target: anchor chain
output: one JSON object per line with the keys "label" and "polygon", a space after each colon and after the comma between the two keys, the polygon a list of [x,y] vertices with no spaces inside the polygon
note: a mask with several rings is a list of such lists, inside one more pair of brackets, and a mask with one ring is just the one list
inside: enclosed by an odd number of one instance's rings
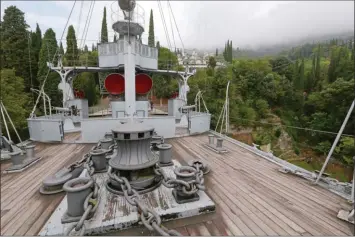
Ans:
{"label": "anchor chain", "polygon": [[[86,221],[89,215],[93,215],[97,209],[98,205],[99,199],[98,193],[100,188],[93,176],[95,169],[93,165],[90,154],[85,154],[82,160],[71,165],[83,165],[86,170],[87,168],[89,178],[91,178],[94,182],[94,184],[93,191],[89,193],[85,200],[83,205],[84,211],[84,212],[79,221],[75,223],[72,223],[64,233],[64,236],[74,235],[78,235],[75,232],[80,234],[79,235],[79,236],[83,236],[86,229],[84,222]],[[92,150],[97,147],[98,146],[94,146]],[[76,231],[73,233],[73,230]]]}
{"label": "anchor chain", "polygon": [[182,192],[187,195],[191,195],[199,191],[200,190],[204,191],[205,190],[204,181],[204,177],[203,167],[205,167],[203,163],[199,161],[194,163],[190,167],[194,168],[195,170],[195,180],[187,181],[172,178],[167,176],[162,168],[157,165],[154,171],[156,174],[162,176],[163,180],[162,182],[165,187],[170,188],[175,188],[179,186],[182,186]]}
{"label": "anchor chain", "polygon": [[121,189],[123,190],[124,196],[127,202],[131,205],[137,208],[139,219],[146,228],[150,231],[154,231],[158,234],[164,236],[181,236],[181,234],[174,230],[169,230],[161,224],[161,219],[159,215],[152,209],[146,206],[142,201],[137,191],[130,184],[126,177],[120,177],[118,172],[117,175],[111,171],[113,170],[109,168],[108,175],[111,177],[121,185]]}

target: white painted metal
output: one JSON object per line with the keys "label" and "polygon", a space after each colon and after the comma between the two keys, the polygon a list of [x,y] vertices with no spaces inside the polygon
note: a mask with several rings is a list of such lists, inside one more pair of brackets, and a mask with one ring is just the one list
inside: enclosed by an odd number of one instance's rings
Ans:
{"label": "white painted metal", "polygon": [[63,140],[64,134],[63,128],[62,119],[49,119],[33,118],[29,118],[31,119],[27,119],[28,123],[28,127],[30,136],[30,139],[34,141],[44,142],[61,141]]}
{"label": "white painted metal", "polygon": [[207,132],[209,131],[210,127],[211,114],[207,113],[197,113],[195,114],[194,114],[189,117],[190,123],[190,134],[197,134]]}
{"label": "white painted metal", "polygon": [[317,184],[319,181],[321,177],[324,172],[327,165],[329,161],[331,156],[333,153],[336,146],[337,145],[340,138],[347,123],[354,108],[355,100],[353,100],[353,101],[346,116],[340,129],[335,139],[331,148],[320,172],[315,182]]}
{"label": "white painted metal", "polygon": [[49,114],[51,117],[52,113],[51,101],[48,95],[43,91],[38,90],[33,88],[30,89],[30,90],[37,93],[37,94],[41,94],[41,93],[46,97],[42,99],[44,99],[44,104],[45,102],[45,98],[47,98],[48,102]]}
{"label": "white painted metal", "polygon": [[[95,174],[94,177],[101,188],[99,192],[100,199],[98,205],[99,205],[92,219],[85,222],[86,229],[85,234],[89,235],[92,234],[105,235],[107,232],[122,229],[128,228],[138,223],[137,208],[131,206],[124,197],[112,194],[103,186],[107,178],[107,174],[105,172],[100,174]],[[163,216],[163,221],[169,220],[168,216],[175,216],[170,218],[179,219],[202,214],[201,211],[207,207],[210,208],[215,206],[214,202],[209,198],[205,192],[201,191],[198,192],[200,199],[199,201],[183,204],[176,203],[171,190],[162,185],[159,188],[147,194],[141,195],[142,199],[148,207],[153,209],[159,216]],[[40,236],[49,235],[62,235],[66,229],[70,224],[61,224],[61,218],[67,208],[67,197],[64,197],[62,201],[39,233]],[[176,166],[180,166],[179,162],[173,160],[175,166],[165,167],[163,168],[168,177],[175,177],[174,170]],[[149,200],[157,200],[151,203]],[[83,174],[86,174],[86,170],[84,170]]]}
{"label": "white painted metal", "polygon": [[125,72],[124,70],[125,76],[125,111],[127,115],[131,118],[133,118],[133,117],[136,112],[136,108],[135,104],[136,100],[135,83],[135,65],[134,58],[132,54],[132,48],[130,43],[128,43],[127,46],[127,52],[124,58],[125,58],[125,62],[124,67],[125,65]]}
{"label": "white painted metal", "polygon": [[7,134],[9,141],[12,141],[11,138],[8,128],[5,116],[3,110],[2,103],[1,101],[0,108],[1,114],[4,122],[5,128],[7,132]]}
{"label": "white painted metal", "polygon": [[[127,118],[92,118],[88,119],[83,119],[81,122],[81,142],[93,143],[97,143],[104,136],[106,132],[111,132],[111,129],[115,128],[121,121],[125,121]],[[165,138],[171,138],[175,136],[175,118],[170,116],[157,117],[146,117],[136,118],[151,126],[154,128],[158,135],[162,136]]]}

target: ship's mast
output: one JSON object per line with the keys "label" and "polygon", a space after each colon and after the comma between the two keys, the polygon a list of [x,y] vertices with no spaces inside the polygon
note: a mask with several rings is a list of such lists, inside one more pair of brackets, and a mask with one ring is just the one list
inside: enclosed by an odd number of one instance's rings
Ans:
{"label": "ship's mast", "polygon": [[[132,52],[132,41],[134,44],[136,36],[132,35],[132,31],[130,31],[131,26],[132,14],[134,10],[136,5],[135,0],[119,0],[118,2],[119,6],[123,12],[125,14],[128,26],[128,32],[124,32],[125,43],[127,46],[127,51],[125,54],[124,65],[125,87],[125,112],[127,117],[133,118],[136,112],[136,99],[135,76],[135,58]],[[123,32],[117,32],[121,34]]]}

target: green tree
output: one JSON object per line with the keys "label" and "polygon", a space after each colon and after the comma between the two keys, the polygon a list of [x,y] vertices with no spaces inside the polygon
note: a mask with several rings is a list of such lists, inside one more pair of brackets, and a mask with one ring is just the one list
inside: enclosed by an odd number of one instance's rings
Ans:
{"label": "green tree", "polygon": [[84,91],[85,97],[88,101],[88,105],[91,106],[95,105],[97,103],[98,99],[96,91],[97,90],[95,81],[95,77],[94,73],[86,72],[82,72],[84,73],[80,73],[74,80],[73,83],[73,87],[76,89]]}
{"label": "green tree", "polygon": [[62,56],[63,57],[65,53],[64,50],[62,43],[61,41],[60,44],[58,54]]}
{"label": "green tree", "polygon": [[68,31],[66,39],[67,41],[66,58],[68,67],[69,66],[74,66],[78,60],[79,55],[78,52],[77,40],[76,39],[74,27],[71,25],[68,27]]}
{"label": "green tree", "polygon": [[103,17],[102,21],[101,34],[101,43],[107,43],[108,41],[108,32],[107,27],[106,12],[106,7],[104,7]]}
{"label": "green tree", "polygon": [[117,38],[115,33],[114,37],[113,42],[117,42]]}
{"label": "green tree", "polygon": [[42,40],[42,34],[38,24],[37,22],[36,27],[36,31],[31,33],[31,42],[30,55],[32,56],[31,59],[31,65],[33,86],[38,87],[39,84],[38,83],[37,77],[38,69],[39,53],[41,48]]}
{"label": "green tree", "polygon": [[218,48],[216,48],[216,52],[215,55],[217,58],[218,54]]}
{"label": "green tree", "polygon": [[[46,31],[42,40],[42,44],[39,56],[38,68],[38,72],[37,77],[42,84],[46,78],[46,82],[44,88],[45,93],[51,98],[51,102],[52,106],[62,106],[62,93],[58,89],[58,85],[61,81],[58,73],[54,72],[50,72],[46,62],[52,62],[55,54],[58,48],[55,32],[50,28],[46,30]],[[54,60],[55,65],[57,60]]]}
{"label": "green tree", "polygon": [[149,29],[148,44],[150,47],[154,47],[155,45],[154,27],[153,13],[152,8],[150,12]]}
{"label": "green tree", "polygon": [[[24,80],[20,77],[16,76],[14,69],[1,69],[1,99],[7,110],[17,130],[25,129],[27,124],[26,120],[28,112],[27,108],[29,108],[29,102],[28,95],[29,94],[25,93]],[[5,128],[6,127],[2,126],[2,133],[5,134]],[[12,139],[14,136],[14,131],[11,131]]]}
{"label": "green tree", "polygon": [[1,38],[0,50],[1,58],[0,69],[15,69],[16,76],[18,76],[24,79],[25,91],[29,91],[31,85],[30,80],[29,53],[29,33],[27,30],[28,26],[25,20],[24,13],[15,6],[10,6],[4,10],[3,20],[1,23],[1,30],[0,28]]}

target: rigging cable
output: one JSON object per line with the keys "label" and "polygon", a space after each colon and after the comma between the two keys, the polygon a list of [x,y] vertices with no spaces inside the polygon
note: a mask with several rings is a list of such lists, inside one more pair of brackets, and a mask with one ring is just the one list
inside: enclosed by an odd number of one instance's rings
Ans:
{"label": "rigging cable", "polygon": [[175,25],[180,39],[182,45],[183,53],[184,51],[184,45],[179,31],[175,18],[172,8],[170,4],[170,1],[169,0],[167,1],[169,6],[169,7],[172,14]]}
{"label": "rigging cable", "polygon": [[[284,124],[270,123],[261,121],[257,121],[253,120],[245,119],[237,117],[232,117],[232,119],[234,119],[248,121],[263,124],[278,126],[283,127],[291,128],[296,129],[309,131],[313,132],[324,133],[329,134],[336,135],[339,133],[327,131],[314,129],[299,127],[295,126],[283,125]],[[355,137],[352,135],[346,134],[342,134],[342,136],[351,137]]]}
{"label": "rigging cable", "polygon": [[[31,60],[32,62],[31,57],[31,47],[32,41],[30,35],[31,37],[32,32],[32,30],[29,34],[28,39],[28,44],[29,60],[30,73],[30,77],[31,89],[33,86],[33,82],[32,71]],[[34,93],[32,90],[32,101],[33,105],[35,104]],[[31,44],[30,42],[31,40]]]}
{"label": "rigging cable", "polygon": [[174,34],[174,31],[171,18],[171,14],[169,10],[169,17],[171,28],[173,40],[174,45],[174,49],[176,52],[176,46]]}
{"label": "rigging cable", "polygon": [[84,1],[81,1],[80,12],[79,13],[79,17],[77,29],[76,34],[77,35],[79,36],[81,21],[82,12]]}
{"label": "rigging cable", "polygon": [[89,28],[90,23],[92,16],[93,11],[95,3],[95,1],[94,1],[90,3],[90,6],[86,20],[85,26],[82,37],[83,41],[81,43],[81,47],[82,49],[85,45],[87,35]]}
{"label": "rigging cable", "polygon": [[[74,8],[76,3],[76,0],[75,0],[69,15],[65,26],[62,33],[60,43],[61,43],[66,29],[68,25],[70,19]],[[44,86],[49,75],[51,70],[51,65],[49,65],[49,68],[46,76],[42,84],[41,88],[41,92],[42,94],[44,90]],[[30,119],[31,117],[32,119],[35,112],[36,107],[39,101],[39,99],[41,95],[39,94],[36,101],[35,105],[30,115]],[[54,61],[58,51],[59,47],[58,46],[53,57],[51,64],[53,64]]]}
{"label": "rigging cable", "polygon": [[159,9],[163,24],[163,26],[166,36],[169,49],[170,51],[171,49],[171,44],[167,28],[164,15],[160,1],[161,0],[156,1],[158,2],[158,5]]}

